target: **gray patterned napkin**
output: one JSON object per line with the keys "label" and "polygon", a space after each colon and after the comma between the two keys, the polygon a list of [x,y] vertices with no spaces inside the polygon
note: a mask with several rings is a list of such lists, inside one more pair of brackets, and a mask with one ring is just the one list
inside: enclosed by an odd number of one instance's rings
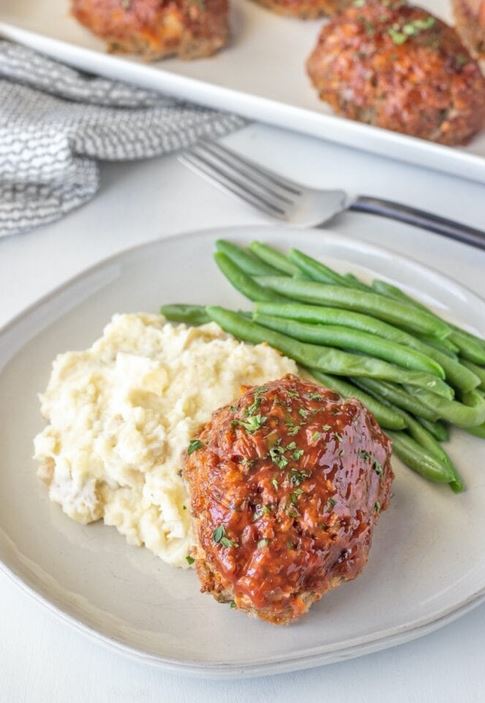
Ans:
{"label": "gray patterned napkin", "polygon": [[184,103],[172,98],[121,83],[84,74],[19,45],[0,40],[0,236],[20,233],[53,221],[92,198],[99,186],[97,160],[127,160],[151,157],[187,147],[199,139],[220,137],[244,125],[243,118]]}

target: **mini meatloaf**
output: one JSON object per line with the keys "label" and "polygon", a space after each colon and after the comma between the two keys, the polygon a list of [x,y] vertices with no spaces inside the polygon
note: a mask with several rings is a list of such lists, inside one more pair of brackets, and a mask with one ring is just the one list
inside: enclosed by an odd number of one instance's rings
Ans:
{"label": "mini meatloaf", "polygon": [[322,16],[332,16],[347,7],[350,0],[255,0],[260,4],[269,9],[279,14],[293,16],[302,19],[315,19]]}
{"label": "mini meatloaf", "polygon": [[377,0],[358,0],[358,7],[354,5],[328,23],[321,32],[316,47],[307,61],[308,73],[321,99],[327,102],[339,114],[377,126],[449,145],[465,143],[481,129],[485,116],[485,81],[479,67],[462,44],[455,30],[422,9],[397,2],[382,3]]}
{"label": "mini meatloaf", "polygon": [[191,497],[191,505],[197,543],[196,567],[203,591],[210,592],[219,602],[230,602],[233,606],[273,623],[288,623],[304,613],[329,590],[358,576],[367,562],[374,527],[382,510],[388,506],[393,475],[390,463],[391,443],[372,416],[357,399],[343,400],[336,393],[290,375],[279,380],[248,389],[236,404],[218,409],[189,449],[184,474]]}
{"label": "mini meatloaf", "polygon": [[147,60],[154,60],[173,55],[187,60],[211,55],[225,45],[228,37],[228,0],[72,0],[72,12],[78,21],[107,43],[110,52],[138,55]]}
{"label": "mini meatloaf", "polygon": [[464,43],[477,58],[485,59],[485,0],[452,0],[453,10],[457,29]]}

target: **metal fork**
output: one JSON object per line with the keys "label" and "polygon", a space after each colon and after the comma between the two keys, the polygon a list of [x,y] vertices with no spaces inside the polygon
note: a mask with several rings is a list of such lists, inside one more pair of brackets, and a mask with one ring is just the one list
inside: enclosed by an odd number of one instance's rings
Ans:
{"label": "metal fork", "polygon": [[326,223],[336,215],[346,210],[370,213],[406,223],[485,250],[485,233],[460,223],[405,205],[375,197],[359,196],[351,199],[344,190],[317,190],[289,180],[217,142],[200,141],[190,150],[179,155],[179,161],[215,184],[270,216],[289,224],[301,227],[317,227]]}

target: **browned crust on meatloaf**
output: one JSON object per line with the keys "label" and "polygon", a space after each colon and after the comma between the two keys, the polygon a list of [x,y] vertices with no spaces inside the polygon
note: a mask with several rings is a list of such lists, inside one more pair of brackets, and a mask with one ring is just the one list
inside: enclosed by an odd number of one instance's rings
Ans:
{"label": "browned crust on meatloaf", "polygon": [[482,128],[485,116],[485,81],[478,66],[461,42],[456,31],[423,9],[397,2],[383,3],[376,0],[369,0],[358,7],[354,5],[333,19],[322,29],[317,45],[307,61],[307,71],[321,99],[329,103],[336,112],[347,117],[381,127],[449,145],[465,143]]}
{"label": "browned crust on meatloaf", "polygon": [[269,9],[278,14],[295,17],[304,20],[316,19],[323,16],[332,16],[348,6],[350,0],[254,0],[259,4]]}
{"label": "browned crust on meatloaf", "polygon": [[202,589],[221,602],[232,601],[237,608],[275,624],[284,624],[296,619],[327,592],[343,582],[357,577],[366,564],[374,527],[381,511],[387,507],[393,475],[390,463],[391,445],[371,414],[356,399],[344,400],[328,389],[288,376],[282,379],[247,390],[237,403],[217,410],[201,433],[185,464],[184,475],[190,496],[197,546],[194,556]]}
{"label": "browned crust on meatloaf", "polygon": [[452,0],[453,11],[457,29],[463,41],[473,55],[480,59],[485,59],[485,0]]}
{"label": "browned crust on meatloaf", "polygon": [[136,55],[150,61],[172,56],[177,56],[183,59],[193,59],[212,55],[226,44],[229,35],[228,20],[228,0],[71,0],[72,13],[77,20],[97,36],[106,41],[109,52]]}

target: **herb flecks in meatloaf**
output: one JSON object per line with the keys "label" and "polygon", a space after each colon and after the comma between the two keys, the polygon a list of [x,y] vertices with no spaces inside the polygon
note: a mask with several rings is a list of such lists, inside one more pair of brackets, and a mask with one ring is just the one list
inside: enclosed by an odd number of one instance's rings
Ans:
{"label": "herb flecks in meatloaf", "polygon": [[485,81],[478,66],[461,42],[456,31],[423,9],[395,1],[358,0],[352,6],[329,22],[321,31],[317,44],[307,62],[307,72],[321,99],[329,104],[338,114],[384,128],[449,145],[465,143],[482,128],[485,117]]}
{"label": "herb flecks in meatloaf", "polygon": [[390,464],[391,444],[369,412],[356,400],[342,400],[336,393],[292,376],[248,389],[236,404],[218,410],[197,438],[200,444],[187,457],[184,473],[191,497],[191,505],[198,547],[194,557],[202,588],[218,599],[273,623],[286,623],[297,618],[332,588],[359,575],[367,561],[373,530],[381,512],[388,504],[393,475]]}

